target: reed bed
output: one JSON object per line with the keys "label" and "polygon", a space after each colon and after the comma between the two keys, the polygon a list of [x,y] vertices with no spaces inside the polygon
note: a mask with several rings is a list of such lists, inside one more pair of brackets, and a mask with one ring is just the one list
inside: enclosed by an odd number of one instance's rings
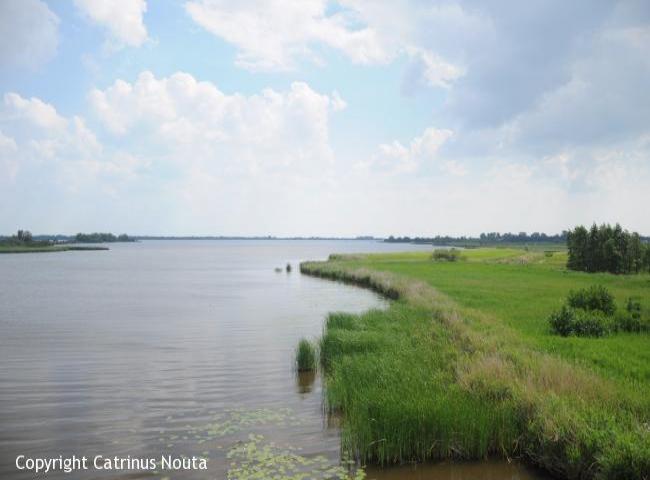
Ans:
{"label": "reed bed", "polygon": [[344,453],[365,462],[394,463],[440,459],[481,459],[489,456],[520,457],[538,465],[563,478],[643,479],[650,470],[649,400],[632,389],[620,389],[618,384],[564,359],[532,349],[511,329],[491,316],[467,312],[447,297],[423,282],[386,272],[378,272],[340,257],[326,262],[308,262],[300,265],[303,273],[364,286],[395,300],[386,311],[371,311],[361,315],[333,314],[328,317],[321,341],[321,360],[326,376],[326,403],[331,410],[341,410],[343,417],[342,446]]}

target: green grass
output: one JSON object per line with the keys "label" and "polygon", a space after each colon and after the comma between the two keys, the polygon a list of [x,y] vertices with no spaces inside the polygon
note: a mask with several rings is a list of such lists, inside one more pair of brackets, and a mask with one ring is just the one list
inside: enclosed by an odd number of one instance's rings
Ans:
{"label": "green grass", "polygon": [[[569,291],[600,284],[608,288],[615,296],[619,309],[624,309],[629,296],[640,298],[646,316],[650,316],[650,275],[613,275],[605,273],[592,274],[565,270],[566,254],[556,253],[551,258],[513,249],[474,249],[462,253],[469,259],[465,262],[447,263],[432,263],[426,253],[417,253],[370,256],[362,262],[350,262],[357,265],[394,273],[422,280],[449,296],[461,305],[469,315],[477,313],[492,315],[510,327],[518,331],[529,344],[537,348],[589,366],[610,377],[650,382],[650,338],[646,335],[620,333],[604,339],[589,339],[574,337],[560,338],[550,332],[547,320],[550,313],[563,304]],[[529,263],[519,263],[520,259],[530,258]]]}
{"label": "green grass", "polygon": [[317,364],[317,356],[315,346],[308,340],[303,338],[299,342],[295,354],[295,361],[297,370],[301,372],[310,371],[315,371]]}
{"label": "green grass", "polygon": [[390,254],[345,257],[335,256],[328,262],[310,262],[300,266],[304,273],[360,284],[398,300],[385,311],[372,311],[360,316],[337,314],[328,317],[321,342],[321,360],[325,368],[327,405],[343,412],[342,449],[365,461],[387,463],[446,458],[476,459],[492,455],[523,457],[564,478],[642,478],[650,469],[650,421],[649,356],[650,338],[647,334],[617,334],[601,339],[560,337],[550,334],[547,315],[564,301],[569,290],[601,282],[614,293],[620,309],[629,295],[640,299],[648,315],[650,275],[619,277],[606,274],[591,275],[564,271],[565,254],[503,249],[477,249],[464,252],[467,262],[432,262],[428,253]]}

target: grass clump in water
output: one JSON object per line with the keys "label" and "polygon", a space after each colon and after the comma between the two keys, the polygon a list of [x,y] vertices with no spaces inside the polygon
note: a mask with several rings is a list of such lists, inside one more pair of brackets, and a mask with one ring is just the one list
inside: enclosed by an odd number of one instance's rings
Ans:
{"label": "grass clump in water", "polygon": [[317,362],[316,348],[313,343],[304,338],[300,340],[296,349],[295,358],[296,367],[299,372],[313,371],[316,370]]}

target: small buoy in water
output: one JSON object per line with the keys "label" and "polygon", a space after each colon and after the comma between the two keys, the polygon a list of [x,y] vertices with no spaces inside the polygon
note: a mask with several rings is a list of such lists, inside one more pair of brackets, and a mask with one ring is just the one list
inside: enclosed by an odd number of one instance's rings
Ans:
{"label": "small buoy in water", "polygon": [[286,268],[286,272],[289,273],[292,271],[292,268],[290,263],[287,263]]}
{"label": "small buoy in water", "polygon": [[276,273],[278,273],[282,272],[282,268],[278,267],[277,267],[274,269]]}

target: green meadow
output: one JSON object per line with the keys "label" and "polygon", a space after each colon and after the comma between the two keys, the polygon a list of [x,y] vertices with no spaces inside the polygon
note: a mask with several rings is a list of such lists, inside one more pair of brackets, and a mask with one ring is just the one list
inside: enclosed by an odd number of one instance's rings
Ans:
{"label": "green meadow", "polygon": [[464,250],[460,259],[435,261],[426,253],[332,256],[328,262],[306,262],[300,268],[305,273],[358,284],[396,299],[386,311],[372,311],[362,315],[332,314],[326,322],[320,348],[329,408],[343,413],[342,446],[346,453],[366,462],[397,463],[448,458],[473,459],[494,456],[523,458],[563,478],[647,478],[650,466],[650,334],[618,332],[601,338],[557,336],[551,333],[547,319],[550,313],[561,306],[570,290],[600,284],[611,290],[621,310],[630,296],[642,302],[644,319],[650,318],[650,274],[629,275],[591,274],[566,270],[566,253],[535,250],[483,248]]}

